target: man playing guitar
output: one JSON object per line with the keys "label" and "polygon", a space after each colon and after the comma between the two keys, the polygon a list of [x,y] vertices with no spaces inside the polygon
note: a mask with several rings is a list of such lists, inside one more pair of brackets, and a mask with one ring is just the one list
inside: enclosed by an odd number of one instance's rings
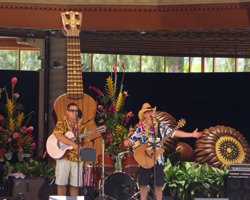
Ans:
{"label": "man playing guitar", "polygon": [[[140,141],[140,145],[144,145],[151,142],[151,138],[155,138],[153,139],[159,138],[161,139],[169,135],[171,137],[190,137],[199,138],[202,134],[196,129],[191,133],[182,131],[180,130],[176,130],[172,131],[172,129],[164,123],[158,122],[154,116],[155,110],[156,112],[156,107],[153,108],[149,103],[143,103],[141,110],[137,113],[140,121],[135,128],[129,138],[129,139],[124,141],[124,146],[129,146],[133,145],[136,141]],[[138,163],[141,165],[139,171],[139,178],[140,192],[141,200],[147,200],[147,194],[148,186],[150,182],[150,176],[153,174],[155,166],[155,184],[154,182],[155,196],[156,200],[162,200],[162,190],[164,183],[164,173],[163,169],[164,161],[164,157],[162,153],[159,156],[155,158],[156,162],[154,167],[148,168],[143,168],[139,161]],[[143,151],[144,155],[141,155],[142,159],[146,157],[151,158],[152,156],[145,152],[147,151]]]}
{"label": "man playing guitar", "polygon": [[[79,134],[84,132],[84,128],[81,124],[81,120],[79,120],[79,114],[78,116],[79,110],[77,104],[73,103],[69,103],[67,106],[67,114],[62,121],[58,121],[53,132],[58,141],[66,145],[73,147],[73,148],[69,150],[64,154],[62,158],[56,160],[56,180],[55,182],[57,186],[57,194],[61,196],[66,196],[68,181],[70,185],[70,196],[78,196],[78,186],[82,186],[82,163],[80,162],[78,167],[79,151],[79,146],[76,141],[74,141],[64,135],[70,131],[76,136]],[[87,146],[89,144],[80,139],[80,147],[82,148]],[[77,177],[80,181],[78,183]]]}

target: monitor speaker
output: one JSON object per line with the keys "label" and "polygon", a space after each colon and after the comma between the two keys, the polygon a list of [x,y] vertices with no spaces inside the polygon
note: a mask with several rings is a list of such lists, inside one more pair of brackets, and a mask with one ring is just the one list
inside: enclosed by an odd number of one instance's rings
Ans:
{"label": "monitor speaker", "polygon": [[249,200],[250,198],[250,175],[228,175],[226,178],[226,184],[225,182],[226,192],[226,197],[230,198],[228,199],[231,200]]}
{"label": "monitor speaker", "polygon": [[77,197],[70,196],[51,196],[50,195],[49,200],[85,200],[84,196],[75,196]]}

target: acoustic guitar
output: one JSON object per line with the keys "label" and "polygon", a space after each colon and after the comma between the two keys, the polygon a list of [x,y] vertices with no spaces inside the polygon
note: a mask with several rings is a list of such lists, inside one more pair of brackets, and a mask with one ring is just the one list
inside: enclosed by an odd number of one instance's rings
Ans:
{"label": "acoustic guitar", "polygon": [[[153,149],[149,147],[149,142],[135,148],[134,151],[134,157],[140,166],[146,169],[152,168],[154,165],[155,164],[154,161],[158,161],[157,160],[162,153],[164,153],[164,149],[162,147],[156,148],[154,151]],[[180,119],[177,124],[177,125],[168,135],[164,136],[160,142],[156,144],[158,145],[156,146],[162,146],[165,141],[170,137],[172,137],[175,131],[180,128],[184,126],[186,122],[185,119]]]}
{"label": "acoustic guitar", "polygon": [[[66,113],[66,107],[69,103],[73,102],[77,104],[79,108],[82,113],[82,120],[85,124],[87,130],[95,130],[96,126],[94,119],[96,112],[96,101],[88,94],[84,93],[84,89],[81,58],[80,39],[79,35],[80,35],[82,19],[82,14],[78,12],[70,11],[65,12],[61,12],[61,16],[63,24],[63,29],[67,39],[67,93],[63,94],[56,99],[53,106],[53,110],[55,115],[55,121],[62,120]],[[94,146],[91,147],[96,148],[97,157],[101,152],[101,136],[99,139],[100,133],[97,132],[90,135],[89,139],[98,138],[94,142]]]}
{"label": "acoustic guitar", "polygon": [[[59,159],[63,157],[67,150],[73,149],[73,147],[69,145],[64,144],[59,141],[54,134],[51,134],[47,140],[46,144],[47,152],[50,156],[51,157],[55,159]],[[97,127],[95,130],[84,132],[86,133],[81,134],[76,137],[72,131],[69,131],[64,135],[73,141],[75,141],[79,138],[80,139],[88,136],[96,132],[102,133],[106,132],[106,126],[102,125],[104,126]]]}

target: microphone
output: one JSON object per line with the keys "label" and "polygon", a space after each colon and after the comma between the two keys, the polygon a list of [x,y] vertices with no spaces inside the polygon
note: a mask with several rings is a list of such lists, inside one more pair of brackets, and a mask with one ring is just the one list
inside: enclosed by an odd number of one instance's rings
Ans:
{"label": "microphone", "polygon": [[156,137],[157,129],[155,124],[154,121],[154,116],[152,115],[151,114],[150,118],[152,122],[152,126],[154,134],[155,139]]}
{"label": "microphone", "polygon": [[82,123],[82,125],[85,125],[91,121],[95,119],[95,117],[92,118],[87,120],[86,122]]}
{"label": "microphone", "polygon": [[74,112],[76,118],[77,116],[78,118],[78,112]]}
{"label": "microphone", "polygon": [[153,115],[151,115],[150,118],[153,124]]}

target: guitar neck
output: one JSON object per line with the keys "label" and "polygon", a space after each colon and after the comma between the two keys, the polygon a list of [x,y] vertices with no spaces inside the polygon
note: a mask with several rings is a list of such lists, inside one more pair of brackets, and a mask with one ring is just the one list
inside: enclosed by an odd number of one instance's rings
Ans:
{"label": "guitar neck", "polygon": [[178,126],[173,129],[171,131],[168,135],[164,136],[162,140],[160,142],[161,146],[169,137],[172,137],[174,133],[179,127]]}
{"label": "guitar neck", "polygon": [[77,138],[81,139],[88,136],[89,135],[95,132],[97,130],[94,130],[90,131],[85,132],[87,133],[81,134],[72,138],[73,141],[76,141]]}
{"label": "guitar neck", "polygon": [[83,96],[83,90],[82,71],[81,57],[80,44],[80,38],[78,37],[67,37],[67,94],[69,98],[74,99],[81,99]]}

